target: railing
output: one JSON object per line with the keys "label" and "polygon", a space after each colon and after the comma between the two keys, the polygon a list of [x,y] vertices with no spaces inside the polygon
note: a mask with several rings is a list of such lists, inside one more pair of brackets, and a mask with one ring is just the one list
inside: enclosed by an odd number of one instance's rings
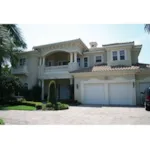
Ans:
{"label": "railing", "polygon": [[63,65],[61,66],[56,66],[44,67],[44,72],[55,72],[66,71],[70,70],[68,69],[68,65]]}
{"label": "railing", "polygon": [[16,68],[12,68],[11,71],[12,74],[27,74],[28,72],[27,66],[20,66]]}

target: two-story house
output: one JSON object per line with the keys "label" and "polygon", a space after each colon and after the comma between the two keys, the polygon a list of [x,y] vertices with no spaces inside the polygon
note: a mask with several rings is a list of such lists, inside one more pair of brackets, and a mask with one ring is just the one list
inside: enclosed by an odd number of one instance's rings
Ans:
{"label": "two-story house", "polygon": [[141,103],[141,93],[146,87],[150,85],[150,67],[146,64],[142,64],[138,62],[138,57],[140,53],[142,45],[135,45],[134,42],[118,43],[103,45],[101,47],[97,47],[97,42],[90,42],[90,49],[83,43],[81,39],[76,39],[74,40],[67,41],[56,43],[48,44],[46,45],[34,46],[32,51],[20,52],[20,61],[17,67],[12,69],[12,73],[18,76],[25,86],[29,88],[29,89],[37,83],[42,87],[42,93],[41,98],[43,101],[45,94],[48,98],[50,94],[50,81],[53,80],[56,82],[57,94],[57,99],[69,99],[70,95],[69,85],[74,85],[74,98],[84,104],[92,104],[115,105],[137,105]]}

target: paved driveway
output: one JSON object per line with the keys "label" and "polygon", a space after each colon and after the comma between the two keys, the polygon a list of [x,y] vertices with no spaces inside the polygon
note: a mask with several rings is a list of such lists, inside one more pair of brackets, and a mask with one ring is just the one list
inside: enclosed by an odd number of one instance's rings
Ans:
{"label": "paved driveway", "polygon": [[70,125],[79,124],[107,124],[150,124],[150,112],[146,111],[145,110],[144,108],[128,107],[97,107],[83,106],[79,106],[77,107],[72,107],[71,106],[69,110],[57,111],[0,111],[0,118],[2,118],[5,120],[6,124],[15,124],[17,125],[22,124],[26,125],[27,124],[35,124],[33,125],[42,124],[57,124],[61,125],[68,124]]}

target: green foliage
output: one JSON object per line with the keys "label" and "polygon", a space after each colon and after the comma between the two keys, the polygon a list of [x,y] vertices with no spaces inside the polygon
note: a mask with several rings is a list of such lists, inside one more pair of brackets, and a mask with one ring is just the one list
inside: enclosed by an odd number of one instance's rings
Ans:
{"label": "green foliage", "polygon": [[35,101],[39,101],[41,98],[41,87],[37,85],[33,86],[33,87],[31,91],[32,95],[32,99]]}
{"label": "green foliage", "polygon": [[21,36],[21,32],[17,25],[13,24],[1,24],[0,27],[0,76],[2,73],[2,64],[3,64],[8,60],[10,60],[12,66],[16,66],[16,65],[18,61],[18,54],[21,50],[21,48],[26,48],[27,46],[23,39],[22,34]]}
{"label": "green foliage", "polygon": [[69,109],[69,106],[66,104],[62,104],[64,103],[57,102],[57,109],[60,110]]}
{"label": "green foliage", "polygon": [[23,105],[32,106],[36,107],[37,105],[41,105],[42,107],[42,103],[40,102],[28,101],[25,100],[21,102]]}
{"label": "green foliage", "polygon": [[22,87],[22,85],[18,77],[17,77],[10,75],[4,75],[0,76],[0,88],[1,96],[0,94],[1,99],[6,99],[6,97],[10,97],[15,91],[19,91]]}
{"label": "green foliage", "polygon": [[29,90],[29,89],[22,87],[21,91],[20,89],[20,94],[23,96],[25,96],[23,97],[29,101],[32,100],[36,101],[40,101],[41,97],[41,87],[37,86],[39,85],[34,85],[36,86],[33,86],[33,88]]}
{"label": "green foliage", "polygon": [[42,108],[42,104],[36,104],[36,110],[41,110]]}
{"label": "green foliage", "polygon": [[2,71],[1,69],[2,72],[2,75],[11,75],[11,70],[9,66],[10,65],[5,64],[7,65],[3,65],[2,67]]}
{"label": "green foliage", "polygon": [[145,24],[145,27],[144,28],[147,33],[150,33],[150,24]]}
{"label": "green foliage", "polygon": [[49,103],[43,105],[43,106],[42,110],[60,110],[69,109],[69,105],[58,102],[55,104],[53,104],[49,102]]}
{"label": "green foliage", "polygon": [[0,125],[4,125],[5,124],[3,120],[1,118],[0,120]]}
{"label": "green foliage", "polygon": [[0,110],[35,110],[37,109],[33,106],[19,105],[15,105],[17,106],[0,106]]}

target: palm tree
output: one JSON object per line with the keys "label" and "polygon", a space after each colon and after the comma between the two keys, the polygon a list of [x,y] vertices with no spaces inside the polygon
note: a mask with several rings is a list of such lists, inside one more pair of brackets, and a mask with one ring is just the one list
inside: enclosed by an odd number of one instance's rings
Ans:
{"label": "palm tree", "polygon": [[22,34],[21,36],[21,32],[17,25],[13,24],[3,24],[1,25],[0,26],[0,74],[1,76],[2,64],[8,59],[9,59],[11,63],[12,66],[15,66],[18,61],[18,56],[17,52],[21,51],[22,48],[26,48],[27,46],[23,39]]}
{"label": "palm tree", "polygon": [[144,28],[146,32],[150,33],[150,24],[145,24],[145,27]]}

